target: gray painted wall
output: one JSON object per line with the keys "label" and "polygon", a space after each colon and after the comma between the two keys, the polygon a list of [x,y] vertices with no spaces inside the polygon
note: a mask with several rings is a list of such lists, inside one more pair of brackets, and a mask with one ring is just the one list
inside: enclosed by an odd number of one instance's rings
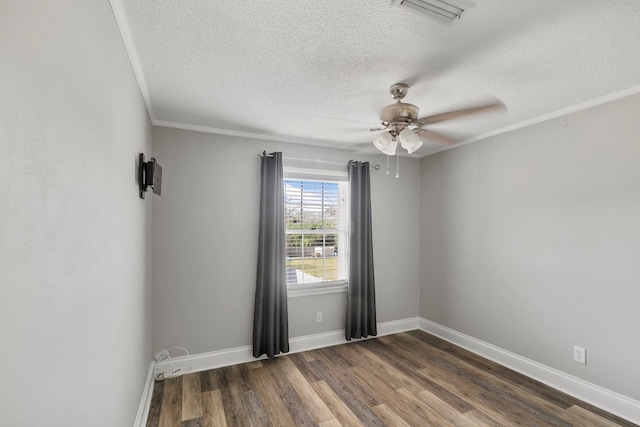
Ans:
{"label": "gray painted wall", "polygon": [[[372,172],[372,207],[374,234],[378,321],[382,322],[418,316],[419,254],[419,176],[420,164],[417,159],[402,159],[400,178],[385,174],[386,157],[358,155],[345,151],[246,139],[164,128],[154,128],[154,152],[163,168],[163,193],[161,198],[154,197],[153,233],[154,237],[153,272],[153,347],[158,350],[170,346],[184,346],[194,354],[242,346],[251,345],[253,307],[256,273],[260,164],[258,152],[282,151],[285,157],[317,158],[330,161],[344,161],[345,165],[349,159],[366,160],[381,165],[383,170]],[[289,298],[290,337],[294,337],[344,329],[345,293],[294,298]],[[323,311],[323,323],[316,323],[316,311]]]}
{"label": "gray painted wall", "polygon": [[[421,159],[421,270],[420,315],[426,318],[559,370],[636,399],[640,399],[638,356],[640,352],[640,309],[640,151],[640,96],[637,95]],[[572,361],[573,344],[587,348],[587,366]]]}
{"label": "gray painted wall", "polygon": [[62,2],[9,0],[0,2],[0,165],[0,385],[0,426],[127,426],[133,424],[151,359],[151,243],[150,239],[151,201],[138,199],[135,171],[138,151],[151,151],[151,126],[108,1],[67,0]]}

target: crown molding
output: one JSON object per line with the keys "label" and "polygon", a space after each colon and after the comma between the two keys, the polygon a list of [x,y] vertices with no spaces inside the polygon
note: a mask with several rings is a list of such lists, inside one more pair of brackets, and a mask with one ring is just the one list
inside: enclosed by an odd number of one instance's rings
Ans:
{"label": "crown molding", "polygon": [[480,134],[465,140],[459,143],[449,147],[445,147],[429,154],[430,155],[456,148],[474,142],[486,139],[498,135],[537,124],[591,108],[614,101],[628,97],[640,93],[640,86],[635,86],[630,88],[623,90],[591,100],[565,108],[524,121],[491,131]]}
{"label": "crown molding", "polygon": [[147,113],[152,123],[156,120],[152,107],[147,84],[143,72],[138,53],[131,34],[129,24],[124,9],[120,0],[109,0],[114,17],[117,25],[130,62],[142,97],[146,108]]}
{"label": "crown molding", "polygon": [[358,144],[353,144],[355,145],[352,149],[345,147],[344,142],[333,141],[299,137],[294,136],[270,134],[263,134],[251,132],[225,129],[199,125],[186,124],[182,123],[162,120],[156,120],[152,122],[154,126],[207,133],[251,139],[299,144],[350,151],[356,151]]}
{"label": "crown molding", "polygon": [[530,126],[539,123],[557,118],[598,106],[604,104],[634,95],[640,93],[640,86],[636,86],[578,104],[527,120],[492,131],[481,134],[464,141],[458,145],[469,143],[514,130]]}

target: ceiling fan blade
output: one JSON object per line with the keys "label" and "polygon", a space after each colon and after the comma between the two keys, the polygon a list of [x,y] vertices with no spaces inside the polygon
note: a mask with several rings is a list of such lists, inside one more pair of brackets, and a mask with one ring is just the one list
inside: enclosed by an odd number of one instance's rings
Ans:
{"label": "ceiling fan blade", "polygon": [[425,129],[418,128],[413,130],[418,136],[425,140],[447,145],[453,145],[456,141],[446,136],[433,132],[429,131]]}
{"label": "ceiling fan blade", "polygon": [[414,123],[417,126],[421,126],[458,118],[492,111],[505,110],[506,108],[502,102],[499,101],[494,103],[486,105],[464,109],[438,114],[417,119]]}

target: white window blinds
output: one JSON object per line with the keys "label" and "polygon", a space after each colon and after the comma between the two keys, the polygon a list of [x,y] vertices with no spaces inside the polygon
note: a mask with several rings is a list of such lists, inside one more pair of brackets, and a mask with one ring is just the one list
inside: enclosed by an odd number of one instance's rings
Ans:
{"label": "white window blinds", "polygon": [[286,250],[287,286],[312,285],[323,285],[346,281],[347,276],[348,234],[348,183],[343,181],[293,179],[287,178],[284,182],[285,206]]}

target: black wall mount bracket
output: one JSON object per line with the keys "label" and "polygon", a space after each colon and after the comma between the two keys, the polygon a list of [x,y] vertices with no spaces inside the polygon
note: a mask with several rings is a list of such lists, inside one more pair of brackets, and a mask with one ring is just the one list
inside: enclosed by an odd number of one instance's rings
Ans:
{"label": "black wall mount bracket", "polygon": [[162,167],[157,163],[155,158],[150,158],[148,162],[145,162],[145,157],[143,153],[139,154],[138,176],[139,190],[140,198],[144,199],[148,187],[152,188],[153,192],[159,196],[161,195],[162,173]]}

